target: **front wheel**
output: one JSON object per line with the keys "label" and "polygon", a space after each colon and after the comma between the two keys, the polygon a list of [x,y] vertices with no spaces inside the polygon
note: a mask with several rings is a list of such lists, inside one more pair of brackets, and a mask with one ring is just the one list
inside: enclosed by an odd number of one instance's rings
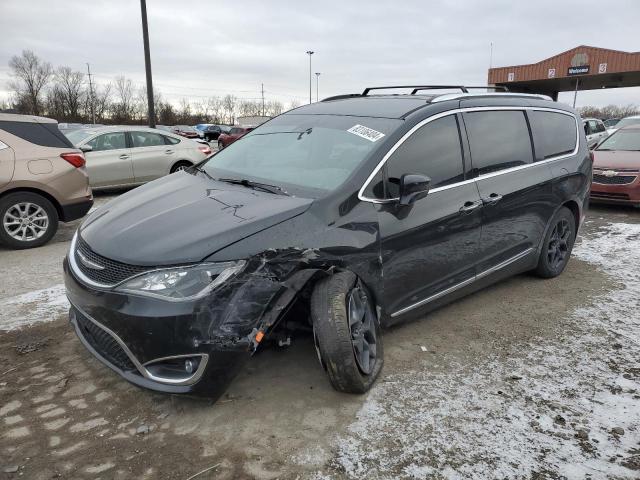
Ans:
{"label": "front wheel", "polygon": [[575,240],[576,234],[576,222],[573,214],[567,207],[561,207],[551,221],[550,226],[544,240],[537,267],[534,271],[537,275],[543,278],[552,278],[561,274],[568,263]]}
{"label": "front wheel", "polygon": [[24,249],[37,247],[45,244],[54,236],[58,227],[58,215],[56,209],[50,201],[41,195],[30,192],[18,192],[7,195],[0,200],[0,243],[15,249]]}
{"label": "front wheel", "polygon": [[180,161],[175,164],[171,167],[170,173],[173,173],[184,170],[193,165],[189,162],[185,161]]}
{"label": "front wheel", "polygon": [[311,313],[313,324],[314,340],[320,362],[325,370],[334,389],[348,393],[363,393],[369,390],[378,376],[383,366],[383,347],[381,330],[371,297],[362,282],[352,272],[341,272],[321,280],[316,286],[311,297]]}

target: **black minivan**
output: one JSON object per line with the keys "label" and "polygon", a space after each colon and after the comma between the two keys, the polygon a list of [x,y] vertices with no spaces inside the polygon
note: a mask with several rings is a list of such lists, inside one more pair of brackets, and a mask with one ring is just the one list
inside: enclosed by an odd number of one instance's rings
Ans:
{"label": "black minivan", "polygon": [[567,263],[588,202],[592,162],[578,113],[541,95],[502,93],[448,93],[436,95],[420,85],[407,94],[356,94],[334,97],[281,114],[198,165],[127,192],[89,215],[73,238],[64,266],[67,294],[71,304],[70,320],[83,344],[101,361],[132,383],[158,391],[219,397],[244,363],[265,341],[285,328],[310,326],[321,363],[335,389],[353,393],[369,390],[384,364],[381,328],[424,315],[428,311],[506,277],[529,270],[546,279],[561,274]]}

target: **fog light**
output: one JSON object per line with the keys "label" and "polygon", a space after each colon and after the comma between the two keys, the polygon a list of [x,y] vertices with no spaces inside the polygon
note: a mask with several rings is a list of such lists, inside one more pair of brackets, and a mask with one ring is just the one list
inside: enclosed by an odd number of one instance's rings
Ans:
{"label": "fog light", "polygon": [[194,372],[195,368],[194,362],[192,360],[188,359],[187,359],[184,364],[185,370],[188,374],[192,374]]}

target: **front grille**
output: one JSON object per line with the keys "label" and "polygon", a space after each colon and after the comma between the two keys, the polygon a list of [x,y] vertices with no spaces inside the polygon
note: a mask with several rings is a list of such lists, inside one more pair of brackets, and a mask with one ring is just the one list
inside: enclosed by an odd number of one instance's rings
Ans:
{"label": "front grille", "polygon": [[76,310],[75,317],[80,331],[85,340],[106,360],[120,369],[126,371],[136,370],[136,367],[116,340],[108,333]]}
{"label": "front grille", "polygon": [[623,185],[632,183],[638,177],[630,175],[625,175],[607,176],[593,173],[593,182],[600,184],[609,185]]}
{"label": "front grille", "polygon": [[[76,249],[76,263],[81,272],[87,277],[95,282],[107,285],[115,285],[133,276],[152,269],[154,267],[148,267],[124,264],[120,262],[108,259],[92,251],[88,244],[78,235]],[[103,270],[89,268],[83,264],[77,253],[78,251],[87,259],[96,264],[103,266]]]}
{"label": "front grille", "polygon": [[617,193],[601,192],[591,190],[591,196],[592,198],[596,198],[620,200],[629,200],[630,198],[628,194],[621,193]]}

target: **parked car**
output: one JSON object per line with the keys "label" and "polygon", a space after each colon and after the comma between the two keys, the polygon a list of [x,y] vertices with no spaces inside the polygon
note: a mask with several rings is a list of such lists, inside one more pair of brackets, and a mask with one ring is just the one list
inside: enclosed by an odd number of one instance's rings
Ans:
{"label": "parked car", "polygon": [[16,249],[33,248],[47,243],[57,231],[59,222],[69,222],[84,216],[94,203],[82,152],[74,147],[60,131],[56,121],[48,118],[14,114],[0,114],[0,244]]}
{"label": "parked car", "polygon": [[243,136],[250,132],[255,128],[252,127],[232,127],[228,133],[221,133],[218,137],[218,147],[220,150],[228,146]]}
{"label": "parked car", "polygon": [[591,198],[592,202],[623,204],[634,205],[640,208],[640,125],[632,125],[618,130],[599,145],[594,151],[593,183],[591,189]]}
{"label": "parked car", "polygon": [[587,140],[589,148],[594,148],[597,144],[608,136],[606,128],[603,121],[599,119],[591,118],[583,119],[583,126],[584,130]]}
{"label": "parked car", "polygon": [[541,95],[514,94],[370,95],[370,88],[359,95],[342,95],[296,109],[267,122],[196,167],[152,182],[116,199],[89,215],[74,236],[64,265],[67,294],[71,304],[70,319],[82,343],[102,362],[136,385],[163,392],[219,397],[246,360],[271,337],[310,325],[320,361],[337,391],[360,393],[370,389],[383,365],[382,328],[412,319],[485,286],[521,272],[532,271],[544,278],[558,277],[567,265],[588,200],[592,163],[580,118],[574,110]]}
{"label": "parked car", "polygon": [[626,117],[620,120],[613,128],[609,128],[607,132],[610,135],[614,133],[618,129],[626,127],[632,125],[640,125],[640,115],[635,115],[637,116],[632,116]]}
{"label": "parked car", "polygon": [[607,129],[614,128],[615,126],[620,120],[619,118],[613,118],[605,120],[604,119],[604,124]]}
{"label": "parked car", "polygon": [[125,188],[139,185],[186,168],[201,161],[212,153],[208,145],[203,145],[171,133],[138,126],[112,126],[95,129],[76,130],[67,134],[68,138],[85,153],[87,169],[91,185],[96,190],[110,188]]}
{"label": "parked car", "polygon": [[171,132],[178,135],[188,138],[194,139],[199,137],[198,133],[193,127],[186,125],[180,125],[172,127]]}
{"label": "parked car", "polygon": [[219,136],[224,132],[221,127],[217,125],[208,125],[203,131],[203,137],[205,141],[210,142],[217,141]]}
{"label": "parked car", "polygon": [[193,128],[196,132],[198,134],[199,138],[205,138],[204,132],[206,131],[207,127],[211,126],[211,124],[198,124],[193,126]]}

